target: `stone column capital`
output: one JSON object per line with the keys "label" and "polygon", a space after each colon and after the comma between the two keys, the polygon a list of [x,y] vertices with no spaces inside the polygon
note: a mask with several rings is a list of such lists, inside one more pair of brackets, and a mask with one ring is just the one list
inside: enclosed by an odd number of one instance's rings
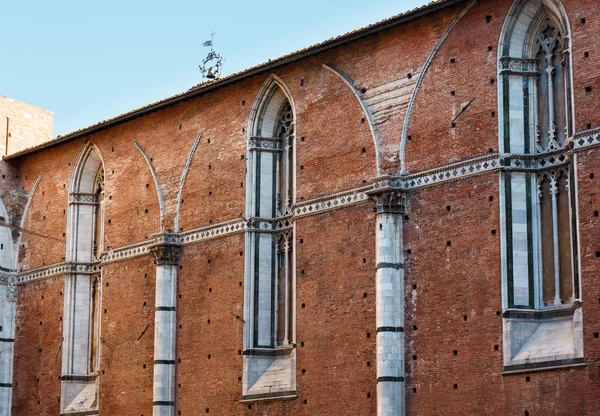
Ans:
{"label": "stone column capital", "polygon": [[152,253],[156,260],[156,264],[161,265],[175,265],[179,264],[181,252],[180,238],[177,234],[171,233],[163,233],[154,235],[154,242],[148,247],[150,252]]}
{"label": "stone column capital", "polygon": [[388,189],[375,190],[367,193],[370,199],[374,201],[375,207],[378,214],[386,213],[399,214],[404,214],[406,211],[406,198],[403,191],[388,188]]}

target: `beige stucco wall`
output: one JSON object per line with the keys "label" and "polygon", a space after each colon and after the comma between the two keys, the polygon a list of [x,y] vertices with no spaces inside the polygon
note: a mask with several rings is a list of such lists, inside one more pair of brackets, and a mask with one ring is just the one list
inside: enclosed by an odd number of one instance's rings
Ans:
{"label": "beige stucco wall", "polygon": [[[44,109],[20,102],[14,100],[0,95],[0,155],[3,156],[34,146],[52,139],[52,131],[53,127],[54,113]],[[8,133],[7,130],[7,119],[8,121]]]}

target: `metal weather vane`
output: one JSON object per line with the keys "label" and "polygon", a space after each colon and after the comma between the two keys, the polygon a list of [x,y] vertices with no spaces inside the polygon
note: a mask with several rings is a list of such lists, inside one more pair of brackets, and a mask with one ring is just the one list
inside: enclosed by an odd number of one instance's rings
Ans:
{"label": "metal weather vane", "polygon": [[209,47],[212,49],[210,51],[199,67],[199,69],[202,74],[202,78],[203,82],[206,79],[211,80],[216,79],[221,77],[221,71],[223,64],[224,60],[221,54],[214,51],[214,31],[211,34],[211,39],[203,43],[203,47]]}

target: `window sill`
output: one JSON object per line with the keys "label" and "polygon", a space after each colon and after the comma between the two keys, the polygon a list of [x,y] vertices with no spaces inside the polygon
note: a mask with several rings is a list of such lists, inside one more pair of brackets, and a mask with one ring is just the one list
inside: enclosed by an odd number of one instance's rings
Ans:
{"label": "window sill", "polygon": [[573,359],[569,359],[525,364],[505,366],[502,375],[508,375],[525,373],[554,370],[568,368],[587,367],[584,358],[575,358]]}
{"label": "window sill", "polygon": [[272,400],[290,400],[298,398],[296,391],[287,391],[285,392],[268,393],[262,394],[248,395],[242,396],[241,402],[244,403],[255,402],[259,401]]}
{"label": "window sill", "polygon": [[295,348],[295,344],[291,344],[285,347],[273,348],[249,348],[244,350],[243,353],[244,356],[261,356],[272,357],[290,355]]}
{"label": "window sill", "polygon": [[99,374],[96,372],[86,375],[66,374],[61,376],[61,380],[64,381],[82,382],[86,382],[95,381],[98,377]]}
{"label": "window sill", "polygon": [[503,312],[503,318],[514,319],[523,319],[540,320],[572,316],[577,309],[581,308],[581,301],[576,301],[569,305],[563,305],[554,308],[538,309],[534,310],[530,309],[508,309]]}
{"label": "window sill", "polygon": [[99,410],[89,410],[85,411],[76,411],[70,412],[60,413],[60,416],[98,416],[100,415]]}

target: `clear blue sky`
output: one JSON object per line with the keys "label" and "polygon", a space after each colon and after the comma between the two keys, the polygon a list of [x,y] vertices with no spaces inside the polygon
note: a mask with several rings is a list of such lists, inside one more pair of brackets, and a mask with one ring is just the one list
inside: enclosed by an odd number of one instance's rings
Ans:
{"label": "clear blue sky", "polygon": [[201,43],[208,39],[211,31],[215,31],[215,49],[226,57],[223,74],[230,74],[425,4],[425,0],[311,0],[285,2],[272,0],[242,1],[197,0],[147,1],[110,0],[96,1],[5,1],[1,6],[0,43],[0,94],[53,111],[55,115],[54,135],[61,135],[186,90],[202,81],[197,67],[208,51]]}

